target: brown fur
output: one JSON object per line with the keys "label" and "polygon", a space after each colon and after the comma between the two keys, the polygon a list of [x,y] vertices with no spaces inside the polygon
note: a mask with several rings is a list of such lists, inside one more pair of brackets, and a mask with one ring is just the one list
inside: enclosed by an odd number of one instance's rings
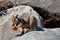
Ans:
{"label": "brown fur", "polygon": [[[23,24],[18,24],[17,27],[17,31],[19,27],[20,29],[20,27],[24,30],[22,31],[26,31],[23,29],[28,29],[26,32],[26,33],[30,31],[35,30],[37,27],[37,21],[33,15],[31,15],[27,18],[29,19]],[[14,20],[20,15],[16,14],[18,15],[12,17],[12,22],[14,25]]]}

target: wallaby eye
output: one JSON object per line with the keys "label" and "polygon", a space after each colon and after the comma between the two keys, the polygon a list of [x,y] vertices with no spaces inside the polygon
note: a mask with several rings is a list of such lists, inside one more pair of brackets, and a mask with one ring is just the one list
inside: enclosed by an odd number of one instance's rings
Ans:
{"label": "wallaby eye", "polygon": [[18,21],[18,19],[14,20],[17,21]]}
{"label": "wallaby eye", "polygon": [[18,22],[18,19],[15,19],[14,21],[15,23]]}
{"label": "wallaby eye", "polygon": [[25,24],[25,20],[21,18],[20,21],[22,24]]}
{"label": "wallaby eye", "polygon": [[17,24],[19,22],[17,18],[14,20],[14,24]]}

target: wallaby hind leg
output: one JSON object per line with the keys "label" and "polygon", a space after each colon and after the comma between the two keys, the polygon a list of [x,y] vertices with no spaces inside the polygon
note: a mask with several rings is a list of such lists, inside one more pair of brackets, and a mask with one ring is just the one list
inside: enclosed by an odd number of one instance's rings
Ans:
{"label": "wallaby hind leg", "polygon": [[28,18],[31,19],[29,21],[30,29],[32,30],[36,28],[37,26],[37,22],[36,18],[32,15]]}

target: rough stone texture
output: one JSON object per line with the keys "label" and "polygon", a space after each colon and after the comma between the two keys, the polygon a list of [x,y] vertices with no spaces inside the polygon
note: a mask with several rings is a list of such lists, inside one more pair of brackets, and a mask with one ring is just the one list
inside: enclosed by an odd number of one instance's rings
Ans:
{"label": "rough stone texture", "polygon": [[[41,22],[42,18],[38,15],[36,11],[34,11],[31,7],[27,6],[17,6],[19,7],[15,7],[7,10],[7,15],[0,17],[4,19],[3,20],[0,24],[1,32],[0,33],[1,35],[0,36],[1,40],[10,40],[16,35],[12,29],[11,28],[11,19],[12,15],[16,15],[14,14],[19,13],[22,15],[22,13],[29,12],[27,13],[31,13],[36,16],[40,26],[42,26]],[[0,20],[2,20],[1,18]],[[30,10],[31,10],[31,11],[30,12]]]}
{"label": "rough stone texture", "polygon": [[[54,30],[48,29],[43,29],[46,31],[33,31],[23,35],[24,36],[18,37],[17,37],[11,40],[60,40],[60,31],[59,33],[58,29],[52,29]],[[59,28],[59,30],[60,30],[60,29]]]}
{"label": "rough stone texture", "polygon": [[15,7],[17,5],[23,4],[27,4],[32,6],[45,8],[50,11],[55,12],[59,12],[60,10],[60,0],[0,0],[1,1],[6,1],[4,2],[12,1],[10,2],[14,3]]}
{"label": "rough stone texture", "polygon": [[[2,1],[5,1],[5,2],[11,1],[12,3],[14,3],[15,5],[20,5],[20,4],[27,4],[32,6],[36,6],[36,7],[47,7],[47,6],[50,6],[52,2],[52,0],[39,0],[37,1],[37,0],[2,0]],[[0,0],[1,1],[1,0]]]}
{"label": "rough stone texture", "polygon": [[36,9],[40,11],[37,11],[42,18],[43,18],[45,27],[49,28],[53,28],[60,27],[60,13],[58,11],[57,13],[49,12],[49,11],[42,8],[40,8]]}
{"label": "rough stone texture", "polygon": [[[9,13],[8,15],[6,15],[6,17],[5,16],[3,17],[4,18],[4,21],[1,23],[1,25],[0,25],[0,40],[60,40],[60,31],[59,30],[60,30],[60,28],[56,28],[56,29],[45,29],[44,27],[43,29],[46,31],[33,31],[23,35],[23,36],[20,37],[14,38],[15,37],[15,34],[14,31],[12,31],[12,29],[11,29],[11,16],[16,13],[22,13],[22,10],[24,12],[23,10],[26,9],[25,12],[26,12],[26,10],[28,9],[28,12],[30,12],[30,10],[28,8],[31,8],[28,6],[27,7],[25,6],[25,7],[22,7],[22,6],[15,7],[7,10],[7,13]],[[19,7],[21,7],[21,8],[19,9]],[[22,9],[20,10],[20,9]],[[12,13],[10,14],[10,13]],[[26,8],[25,8],[26,7]],[[19,10],[18,10],[19,9]],[[5,18],[4,17],[5,17]],[[5,20],[6,19],[6,20]]]}
{"label": "rough stone texture", "polygon": [[[48,11],[53,12],[53,13],[60,12],[60,0],[39,0],[37,1],[37,0],[5,0],[7,3],[9,1],[13,2],[16,7],[16,5],[24,4],[24,3],[32,6],[35,6],[35,7],[41,7],[47,9]],[[7,26],[5,26],[5,24],[3,23],[4,25],[0,25],[0,28],[1,28],[0,30],[1,30],[1,33],[0,33],[1,35],[0,35],[0,40],[11,40],[13,38],[14,35],[13,35],[12,30],[10,30],[11,29],[11,27],[10,28],[8,27],[10,24],[6,23]],[[50,34],[51,36],[50,36],[47,34],[48,35],[47,38],[46,35],[44,33],[46,32],[43,32],[43,34],[39,32],[41,34],[41,38],[45,40],[49,37],[50,40],[54,39],[53,40],[59,40],[60,39],[60,34],[59,31],[57,31],[56,30],[52,32],[52,34]],[[56,35],[54,35],[52,36],[52,34],[55,34],[56,31]],[[2,34],[7,35],[7,36],[3,36]],[[31,39],[30,35],[28,39]],[[50,33],[50,31],[48,30],[49,32],[46,33]],[[0,1],[4,1],[4,0],[0,0]],[[12,11],[7,13],[11,13]],[[34,36],[34,40],[35,40],[35,36]],[[59,35],[59,37],[57,36],[56,35]],[[36,32],[34,32],[35,34]],[[43,36],[43,34],[45,35]],[[40,36],[38,38],[40,38]],[[42,36],[44,37],[42,38]],[[46,39],[44,39],[46,37]],[[52,38],[50,39],[50,37]],[[19,39],[18,37],[17,39]],[[16,10],[13,10],[16,11]],[[31,33],[32,34],[33,32]],[[30,33],[27,33],[30,34]],[[0,22],[0,23],[2,23]],[[5,29],[5,28],[7,28]],[[4,32],[4,31],[6,31]],[[7,33],[9,33],[7,34]],[[21,11],[20,11],[21,12]],[[52,13],[51,13],[52,14]],[[60,13],[59,13],[60,14]],[[10,15],[9,15],[10,16]],[[1,19],[1,18],[0,18]],[[2,20],[1,20],[2,21]],[[58,20],[59,21],[59,20]],[[50,22],[49,22],[50,23]],[[8,25],[7,24],[8,24]],[[59,30],[60,30],[60,29]],[[11,32],[10,32],[11,31]],[[53,32],[54,32],[54,33]],[[11,35],[12,35],[12,36]],[[52,36],[52,37],[51,36]],[[54,36],[55,36],[55,37]],[[21,37],[22,38],[22,37]]]}
{"label": "rough stone texture", "polygon": [[55,13],[43,8],[37,7],[33,7],[33,9],[37,11],[39,15],[43,18],[45,28],[55,28],[60,27],[60,13],[59,12]]}

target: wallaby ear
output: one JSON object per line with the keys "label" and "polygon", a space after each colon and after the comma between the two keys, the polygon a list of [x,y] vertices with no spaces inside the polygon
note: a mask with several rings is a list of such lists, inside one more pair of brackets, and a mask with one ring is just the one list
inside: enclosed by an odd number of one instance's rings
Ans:
{"label": "wallaby ear", "polygon": [[12,21],[14,21],[18,16],[18,14],[14,15],[12,15]]}
{"label": "wallaby ear", "polygon": [[18,16],[18,14],[16,14],[15,18],[19,17]]}

